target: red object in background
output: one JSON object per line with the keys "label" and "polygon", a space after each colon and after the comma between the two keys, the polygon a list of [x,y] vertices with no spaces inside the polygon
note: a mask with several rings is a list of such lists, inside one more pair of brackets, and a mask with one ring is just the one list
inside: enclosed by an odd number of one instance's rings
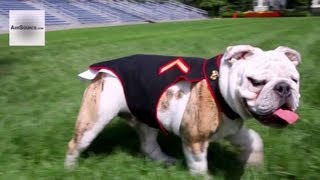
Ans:
{"label": "red object in background", "polygon": [[232,16],[232,18],[237,18],[238,16],[238,15],[235,11]]}
{"label": "red object in background", "polygon": [[250,17],[248,18],[253,17],[281,17],[281,13],[278,11],[267,11],[263,12],[246,12],[244,13],[244,17]]}

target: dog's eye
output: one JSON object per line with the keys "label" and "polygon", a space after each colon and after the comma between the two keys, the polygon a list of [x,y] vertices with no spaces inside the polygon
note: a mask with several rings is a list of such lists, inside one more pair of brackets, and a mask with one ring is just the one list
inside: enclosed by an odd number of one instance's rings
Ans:
{"label": "dog's eye", "polygon": [[291,79],[296,83],[298,83],[298,80],[294,78]]}
{"label": "dog's eye", "polygon": [[248,77],[248,79],[252,84],[253,86],[258,87],[256,86],[261,86],[266,84],[266,81],[265,80],[259,81],[250,77]]}

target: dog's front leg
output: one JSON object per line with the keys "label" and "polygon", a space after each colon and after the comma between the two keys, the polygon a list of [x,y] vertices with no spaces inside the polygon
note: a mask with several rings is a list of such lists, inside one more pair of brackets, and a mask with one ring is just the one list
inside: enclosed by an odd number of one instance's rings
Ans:
{"label": "dog's front leg", "polygon": [[241,152],[240,157],[239,157],[241,162],[248,164],[248,165],[261,166],[263,165],[263,142],[261,138],[258,133],[251,129],[248,129],[244,127],[243,127],[235,134],[227,137],[226,139],[228,140],[234,145],[240,146]]}
{"label": "dog's front leg", "polygon": [[207,159],[207,151],[209,144],[209,139],[211,135],[215,133],[218,126],[220,122],[221,117],[219,113],[215,102],[207,86],[206,81],[201,81],[193,86],[191,92],[190,97],[185,110],[183,116],[180,129],[180,134],[183,141],[183,149],[185,156],[187,164],[191,173],[197,175],[203,175],[206,177],[210,177],[207,173],[208,168]]}
{"label": "dog's front leg", "polygon": [[192,175],[207,175],[208,168],[207,161],[207,151],[209,143],[208,141],[204,141],[202,142],[198,142],[188,143],[184,142],[183,145],[183,150],[186,160],[188,167]]}

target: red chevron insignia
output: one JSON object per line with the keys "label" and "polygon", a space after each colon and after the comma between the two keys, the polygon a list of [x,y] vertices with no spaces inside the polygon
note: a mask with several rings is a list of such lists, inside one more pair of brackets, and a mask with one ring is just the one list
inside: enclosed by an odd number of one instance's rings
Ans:
{"label": "red chevron insignia", "polygon": [[160,75],[167,71],[176,66],[184,73],[186,74],[190,71],[190,67],[182,60],[184,59],[178,58],[176,59],[172,61],[171,61],[163,66],[159,68],[159,70],[158,74]]}

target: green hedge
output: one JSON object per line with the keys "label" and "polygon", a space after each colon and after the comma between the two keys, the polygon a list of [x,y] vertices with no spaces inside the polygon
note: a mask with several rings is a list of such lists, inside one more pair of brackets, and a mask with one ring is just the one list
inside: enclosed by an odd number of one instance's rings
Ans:
{"label": "green hedge", "polygon": [[281,16],[284,17],[302,17],[311,16],[311,13],[308,11],[281,11]]}
{"label": "green hedge", "polygon": [[[232,18],[233,17],[233,13],[236,13],[234,12],[223,12],[221,15],[221,17],[226,18]],[[240,18],[240,17],[244,17],[244,14],[241,12],[235,12],[237,13],[237,17]]]}

